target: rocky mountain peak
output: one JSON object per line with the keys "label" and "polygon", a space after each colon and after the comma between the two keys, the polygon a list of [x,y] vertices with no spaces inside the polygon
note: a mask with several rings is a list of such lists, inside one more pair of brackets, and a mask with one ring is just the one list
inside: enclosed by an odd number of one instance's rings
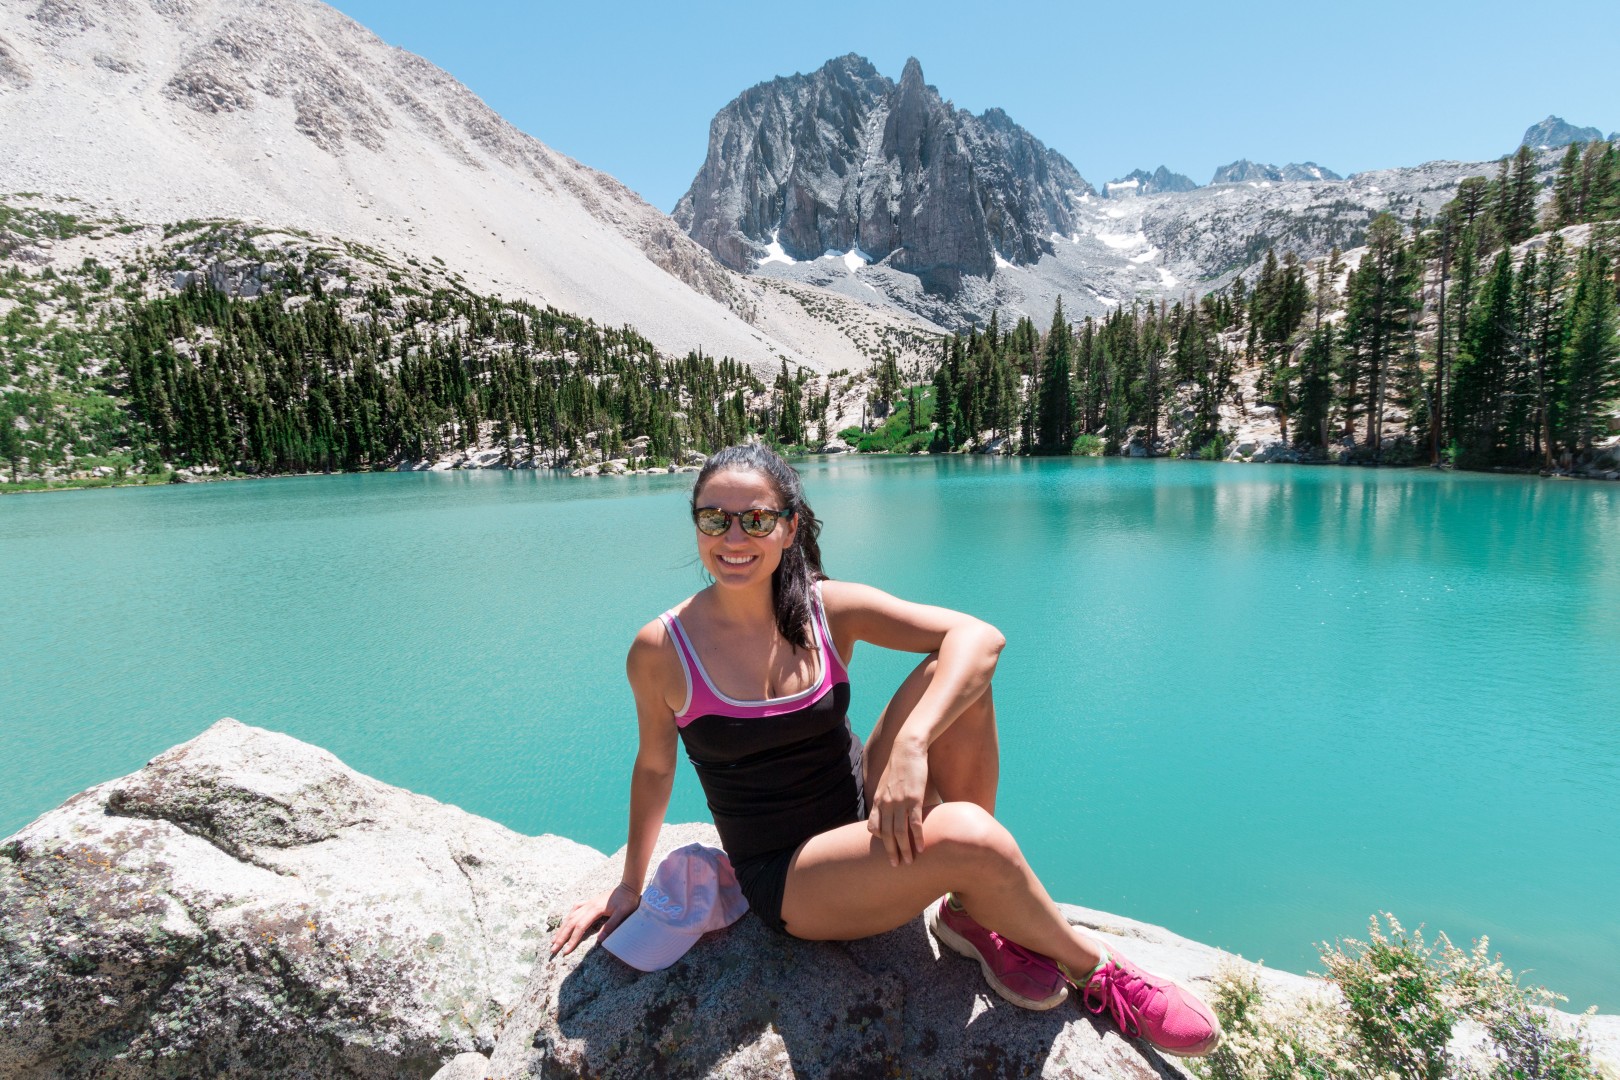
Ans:
{"label": "rocky mountain peak", "polygon": [[1603,138],[1601,129],[1594,127],[1577,127],[1554,115],[1549,115],[1545,120],[1528,127],[1520,143],[1535,149],[1559,148],[1574,143],[1597,141]]}
{"label": "rocky mountain peak", "polygon": [[1072,225],[1072,199],[1093,191],[1071,164],[996,108],[977,117],[948,103],[928,84],[918,59],[909,58],[897,83],[882,77],[867,60],[853,54],[830,61],[816,72],[774,79],[739,94],[711,123],[709,154],[673,215],[690,236],[734,269],[752,269],[765,257],[790,263],[839,252],[916,276],[929,292],[952,293],[963,275],[989,278],[1001,262],[1030,265],[1051,251],[1049,235],[1067,233]]}
{"label": "rocky mountain peak", "polygon": [[1243,158],[1216,169],[1210,185],[1233,183],[1256,182],[1326,181],[1343,180],[1342,176],[1313,162],[1290,163],[1280,168],[1275,165],[1256,163]]}
{"label": "rocky mountain peak", "polygon": [[1185,192],[1195,190],[1200,186],[1186,175],[1172,172],[1165,166],[1161,165],[1152,173],[1138,169],[1105,185],[1101,194],[1106,198],[1115,198],[1171,192]]}
{"label": "rocky mountain peak", "polygon": [[1341,175],[1313,162],[1308,161],[1303,163],[1290,163],[1281,168],[1282,178],[1286,181],[1336,181],[1344,179]]}

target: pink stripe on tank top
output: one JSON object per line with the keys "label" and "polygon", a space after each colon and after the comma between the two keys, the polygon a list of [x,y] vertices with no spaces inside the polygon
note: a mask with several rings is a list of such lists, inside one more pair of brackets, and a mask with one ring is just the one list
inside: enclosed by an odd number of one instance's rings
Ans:
{"label": "pink stripe on tank top", "polygon": [[684,727],[699,716],[717,715],[743,719],[772,717],[793,712],[815,703],[831,688],[848,680],[847,671],[834,646],[823,607],[818,583],[815,590],[812,619],[817,645],[819,676],[811,686],[795,694],[762,700],[742,701],[725,696],[713,683],[673,609],[660,616],[671,633],[686,678],[688,691],[685,706],[674,715],[678,726]]}

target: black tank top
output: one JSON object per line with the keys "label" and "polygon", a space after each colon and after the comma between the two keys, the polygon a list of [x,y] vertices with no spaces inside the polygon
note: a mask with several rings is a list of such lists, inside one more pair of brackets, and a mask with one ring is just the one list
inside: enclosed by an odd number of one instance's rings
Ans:
{"label": "black tank top", "polygon": [[673,638],[687,679],[688,698],[675,718],[684,748],[698,775],[723,846],[734,865],[765,854],[793,848],[817,833],[863,818],[866,812],[862,784],[862,748],[847,719],[850,691],[848,675],[832,643],[817,586],[812,621],[821,673],[816,683],[801,693],[763,701],[744,702],[729,698],[715,688],[677,617],[670,611],[661,616]]}

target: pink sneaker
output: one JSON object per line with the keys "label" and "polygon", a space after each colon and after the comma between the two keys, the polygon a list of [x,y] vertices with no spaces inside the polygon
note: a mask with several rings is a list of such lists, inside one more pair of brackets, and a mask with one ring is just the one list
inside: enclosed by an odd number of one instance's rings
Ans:
{"label": "pink sneaker", "polygon": [[977,961],[989,986],[1009,1002],[1029,1010],[1049,1010],[1062,1003],[1068,996],[1068,983],[1053,961],[1004,938],[980,925],[964,911],[952,909],[948,897],[929,909],[926,919],[929,930],[944,944],[963,956]]}
{"label": "pink sneaker", "polygon": [[1082,1002],[1093,1014],[1108,1011],[1123,1033],[1138,1037],[1166,1054],[1187,1057],[1207,1055],[1221,1043],[1222,1031],[1218,1019],[1200,998],[1171,980],[1146,973],[1116,953],[1111,953],[1109,962],[1089,976],[1082,987]]}

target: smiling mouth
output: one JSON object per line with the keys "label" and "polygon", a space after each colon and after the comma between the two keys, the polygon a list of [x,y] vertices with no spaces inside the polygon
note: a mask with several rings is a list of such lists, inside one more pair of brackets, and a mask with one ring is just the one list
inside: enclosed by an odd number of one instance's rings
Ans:
{"label": "smiling mouth", "polygon": [[734,557],[730,556],[720,555],[718,557],[721,562],[727,565],[736,566],[741,566],[749,564],[757,558],[757,556],[738,556]]}

